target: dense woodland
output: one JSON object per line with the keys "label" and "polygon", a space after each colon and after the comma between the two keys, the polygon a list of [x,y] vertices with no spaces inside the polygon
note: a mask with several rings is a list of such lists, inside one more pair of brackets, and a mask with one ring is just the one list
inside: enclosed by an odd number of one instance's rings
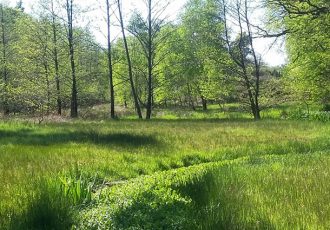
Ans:
{"label": "dense woodland", "polygon": [[[102,31],[107,35],[108,41],[107,45],[99,44],[92,32],[93,20],[83,25],[79,21],[87,11],[79,6],[79,1],[69,0],[40,0],[36,4],[33,16],[24,12],[24,2],[18,0],[16,8],[11,8],[3,4],[0,5],[1,37],[0,45],[1,53],[1,109],[4,115],[19,114],[39,115],[56,114],[60,115],[69,110],[71,117],[78,117],[80,107],[108,103],[111,117],[116,118],[115,107],[120,106],[135,108],[137,117],[151,119],[153,108],[161,106],[185,106],[193,109],[200,104],[206,110],[209,103],[221,104],[231,102],[238,102],[253,115],[255,119],[259,119],[261,110],[286,102],[295,102],[321,105],[325,110],[329,110],[330,35],[330,3],[325,0],[306,0],[300,1],[278,0],[265,0],[256,2],[245,0],[234,1],[222,0],[188,0],[176,22],[168,20],[164,11],[171,2],[151,0],[145,1],[147,16],[136,10],[128,18],[124,14],[122,2],[109,0],[94,3],[104,7],[104,16],[108,24],[108,31]],[[269,67],[264,63],[263,58],[255,49],[255,44],[262,39],[274,39],[284,45],[288,56],[288,64],[280,67]],[[252,16],[258,11],[265,12],[263,25]],[[119,25],[122,32],[120,37],[113,38],[112,33]]]}

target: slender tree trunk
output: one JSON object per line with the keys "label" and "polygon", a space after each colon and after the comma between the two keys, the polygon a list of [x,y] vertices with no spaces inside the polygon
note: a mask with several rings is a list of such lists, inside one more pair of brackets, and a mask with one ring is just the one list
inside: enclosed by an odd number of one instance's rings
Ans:
{"label": "slender tree trunk", "polygon": [[53,0],[51,0],[52,21],[53,43],[53,55],[55,71],[56,92],[57,100],[57,111],[58,115],[61,115],[62,113],[62,108],[61,89],[60,85],[59,68],[58,49],[56,22],[55,14],[54,9]]}
{"label": "slender tree trunk", "polygon": [[106,0],[107,12],[107,40],[108,50],[107,54],[108,62],[108,73],[109,79],[110,97],[110,114],[112,119],[115,119],[115,98],[114,94],[113,75],[113,70],[111,52],[112,52],[111,39],[111,28],[110,9],[110,5],[109,0]]}
{"label": "slender tree trunk", "polygon": [[189,101],[188,102],[192,109],[195,111],[196,109],[193,98],[190,85],[188,82],[187,86],[188,92]]}
{"label": "slender tree trunk", "polygon": [[46,80],[47,96],[47,110],[46,114],[49,115],[50,111],[51,101],[50,103],[51,97],[50,88],[49,73],[49,69],[47,61],[45,61],[44,64],[45,74]]}
{"label": "slender tree trunk", "polygon": [[257,120],[261,120],[259,104],[260,83],[260,64],[259,62],[254,48],[251,27],[248,16],[248,11],[247,0],[245,0],[245,13],[244,13],[246,25],[247,25],[249,41],[251,47],[253,59],[254,60],[255,76],[256,80],[255,85],[255,92],[254,96],[255,108],[254,114],[255,114],[254,118]]}
{"label": "slender tree trunk", "polygon": [[203,109],[205,111],[207,111],[207,100],[203,97],[205,96],[201,96]]}
{"label": "slender tree trunk", "polygon": [[128,47],[127,39],[125,33],[124,23],[122,13],[120,0],[117,0],[119,15],[120,22],[122,33],[125,49],[127,61],[128,63],[128,71],[130,84],[135,106],[139,119],[142,119],[142,114],[141,109],[138,98],[133,78],[132,64],[130,55]]}
{"label": "slender tree trunk", "polygon": [[0,4],[0,9],[1,17],[0,15],[1,25],[1,32],[2,30],[1,36],[3,48],[2,51],[2,60],[3,64],[2,71],[4,84],[4,88],[3,107],[3,112],[5,116],[9,115],[10,111],[9,109],[8,96],[8,81],[9,81],[8,77],[7,58],[7,43],[5,35],[6,31],[5,30],[5,26],[4,11],[3,6],[4,5]]}
{"label": "slender tree trunk", "polygon": [[197,85],[198,91],[200,95],[202,102],[203,111],[206,111],[207,109],[207,101],[205,97],[204,97],[202,92],[199,86],[200,85]]}
{"label": "slender tree trunk", "polygon": [[227,23],[226,15],[227,9],[225,0],[222,1],[223,5],[223,8],[225,32],[227,46],[232,59],[242,70],[242,79],[246,88],[248,95],[249,102],[252,114],[256,120],[260,118],[260,116],[259,105],[256,105],[256,100],[255,102],[256,97],[258,100],[258,95],[254,94],[252,90],[252,85],[248,76],[246,61],[244,56],[243,45],[243,35],[242,16],[240,6],[240,2],[237,1],[236,6],[239,27],[240,31],[239,38],[239,53],[240,57],[236,58],[232,51],[229,39]]}
{"label": "slender tree trunk", "polygon": [[153,77],[153,59],[152,40],[152,0],[148,0],[148,41],[147,48],[148,68],[148,89],[146,114],[146,118],[147,120],[151,119],[152,107],[152,103],[153,87],[152,83]]}
{"label": "slender tree trunk", "polygon": [[69,46],[70,62],[71,66],[72,84],[71,106],[71,113],[70,113],[72,118],[77,118],[78,116],[78,103],[77,92],[76,73],[74,55],[74,46],[73,41],[74,37],[73,32],[73,0],[67,0],[67,6],[68,26],[68,38]]}
{"label": "slender tree trunk", "polygon": [[243,43],[243,30],[241,14],[240,6],[241,5],[237,4],[237,9],[238,21],[240,29],[240,36],[239,47],[241,62],[241,67],[243,71],[243,79],[245,82],[245,83],[247,90],[250,103],[251,110],[253,115],[256,120],[258,119],[258,115],[259,113],[256,109],[255,99],[252,90],[252,86],[248,76],[247,70],[245,56],[244,58]]}

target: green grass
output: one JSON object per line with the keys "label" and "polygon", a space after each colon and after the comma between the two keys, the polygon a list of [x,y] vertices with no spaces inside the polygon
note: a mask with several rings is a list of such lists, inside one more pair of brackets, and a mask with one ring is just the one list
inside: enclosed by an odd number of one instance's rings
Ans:
{"label": "green grass", "polygon": [[[104,186],[112,181],[124,181],[129,179],[144,180],[143,174],[158,178],[158,172],[181,168],[178,172],[189,174],[188,179],[181,180],[182,184],[172,188],[170,184],[175,182],[165,179],[161,187],[166,187],[156,195],[144,184],[133,191],[140,192],[147,196],[133,211],[148,204],[167,215],[154,216],[141,213],[141,221],[145,218],[151,222],[182,226],[192,221],[183,217],[189,213],[188,217],[193,215],[196,220],[214,215],[213,220],[206,221],[204,227],[228,224],[246,227],[257,226],[259,214],[266,218],[261,224],[271,223],[274,228],[299,228],[300,220],[304,220],[303,226],[326,228],[329,224],[325,217],[329,212],[329,190],[325,182],[329,175],[330,123],[302,121],[268,120],[257,122],[241,118],[237,120],[225,119],[221,120],[213,119],[155,120],[150,122],[129,120],[106,122],[81,121],[36,125],[26,122],[9,122],[0,124],[0,229],[13,228],[24,225],[31,229],[67,228],[89,210],[97,204],[106,209],[108,202],[98,201],[98,195]],[[201,175],[195,184],[194,169],[186,171],[186,167],[193,165],[211,173],[213,179],[207,180]],[[205,191],[208,197],[201,201],[196,201],[193,193],[186,192],[211,187],[207,183],[216,184],[215,188]],[[178,223],[171,219],[175,209],[183,216],[182,222]],[[229,168],[221,165],[236,159],[243,162]],[[205,213],[190,213],[199,205],[205,209]],[[127,213],[115,214],[116,218],[122,218],[132,212],[128,209]],[[292,205],[282,199],[285,192],[292,201]],[[296,198],[304,208],[300,211],[294,211],[297,206]],[[85,201],[92,189],[94,198],[90,202]],[[67,190],[62,179],[72,180]],[[279,175],[274,174],[273,168],[279,167]],[[120,193],[122,185],[112,187]],[[225,209],[212,208],[220,203]],[[230,206],[243,201],[243,206]],[[306,197],[299,194],[305,188]],[[127,196],[135,197],[134,192],[129,192]],[[238,192],[237,196],[231,193],[231,189]],[[155,200],[149,204],[148,196]],[[229,213],[235,213],[234,217],[228,217]],[[72,174],[73,168],[80,172]],[[40,219],[49,220],[42,224]],[[309,182],[308,187],[304,187],[305,182]],[[170,186],[172,190],[168,191],[166,186]],[[213,214],[209,215],[207,210],[211,210]],[[251,196],[252,191],[256,191],[255,195]],[[321,210],[321,214],[317,213],[316,209]],[[111,199],[115,199],[117,195],[113,195]]]}
{"label": "green grass", "polygon": [[182,229],[328,229],[330,225],[329,217],[330,213],[329,181],[330,175],[328,166],[330,162],[329,157],[318,153],[312,155],[295,155],[256,157],[247,157],[236,160],[202,164],[184,169],[174,170],[164,173],[158,173],[151,176],[144,176],[130,181],[123,186],[104,189],[101,194],[95,198],[96,202],[79,214],[79,228],[86,229],[128,229],[162,229],[167,228]]}

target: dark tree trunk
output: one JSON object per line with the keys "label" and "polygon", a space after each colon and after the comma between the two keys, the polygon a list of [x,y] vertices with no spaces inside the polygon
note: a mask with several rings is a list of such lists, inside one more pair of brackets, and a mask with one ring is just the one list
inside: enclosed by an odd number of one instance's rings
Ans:
{"label": "dark tree trunk", "polygon": [[254,117],[255,119],[256,117],[256,112],[254,99],[253,95],[252,88],[250,81],[248,77],[246,65],[246,61],[244,56],[243,45],[243,31],[241,15],[240,7],[241,6],[237,5],[238,23],[239,21],[240,32],[239,51],[241,60],[240,60],[242,71],[243,69],[243,79],[244,79],[248,94],[251,110]]}
{"label": "dark tree trunk", "polygon": [[70,57],[71,71],[72,79],[71,106],[71,110],[70,114],[72,118],[77,118],[78,116],[78,103],[77,92],[76,73],[74,55],[74,46],[73,41],[74,37],[73,32],[73,0],[67,0],[67,6],[68,26],[68,33],[69,51]]}
{"label": "dark tree trunk", "polygon": [[120,0],[117,0],[119,14],[120,22],[122,33],[125,49],[128,66],[129,79],[131,87],[131,89],[134,101],[135,108],[137,112],[139,119],[143,119],[141,109],[138,98],[133,78],[132,64],[130,55],[128,47],[127,39],[126,38],[124,25],[121,7]]}
{"label": "dark tree trunk", "polygon": [[54,8],[53,4],[53,0],[51,0],[52,21],[53,43],[53,55],[55,71],[56,92],[57,100],[57,111],[58,115],[61,115],[62,113],[62,109],[61,90],[60,84],[59,69],[58,50],[57,37],[57,35],[56,22]]}
{"label": "dark tree trunk", "polygon": [[50,111],[51,101],[50,103],[51,97],[50,88],[49,73],[49,69],[47,61],[45,61],[44,64],[45,73],[46,81],[47,97],[47,110],[46,114],[49,115]]}
{"label": "dark tree trunk", "polygon": [[[246,58],[244,55],[244,47],[243,34],[242,15],[240,2],[237,2],[236,8],[238,20],[238,25],[240,30],[239,37],[239,46],[238,44],[240,58],[236,58],[232,51],[228,34],[226,14],[227,9],[225,1],[223,1],[223,5],[224,21],[226,41],[228,49],[233,61],[243,70],[241,75],[248,94],[248,98],[251,110],[255,120],[260,119],[260,111],[258,99],[259,99],[259,80],[260,74],[259,69],[256,69],[257,74],[256,75],[256,86],[254,87],[249,78],[247,69]],[[252,45],[252,37],[250,29],[249,32],[250,45]],[[245,5],[245,20],[247,20],[247,10],[247,5]],[[247,21],[248,27],[250,26],[249,22]],[[252,49],[254,53],[253,45],[251,46]]]}
{"label": "dark tree trunk", "polygon": [[201,95],[203,109],[205,111],[207,111],[207,100],[202,96]]}
{"label": "dark tree trunk", "polygon": [[148,92],[146,110],[146,119],[151,119],[152,107],[152,103],[153,87],[152,83],[153,77],[153,59],[152,40],[152,0],[148,0],[148,40],[147,49],[148,69]]}
{"label": "dark tree trunk", "polygon": [[240,6],[238,5],[237,4],[237,9],[238,19],[240,30],[240,42],[239,47],[241,59],[241,66],[243,70],[243,79],[244,79],[247,90],[250,103],[251,111],[255,120],[259,120],[260,118],[260,111],[258,102],[259,94],[259,78],[260,74],[259,70],[259,66],[257,66],[256,54],[255,54],[253,46],[250,28],[250,25],[248,21],[247,14],[247,3],[245,0],[245,16],[244,20],[247,22],[249,41],[254,58],[256,66],[255,65],[256,79],[256,84],[253,88],[251,82],[248,76],[245,57],[244,58],[243,43],[243,30]]}
{"label": "dark tree trunk", "polygon": [[111,32],[110,9],[110,5],[109,0],[106,0],[107,12],[107,40],[108,50],[107,54],[108,62],[108,73],[109,79],[110,97],[110,115],[112,119],[115,119],[115,98],[114,94],[113,75],[113,70],[111,52],[112,52],[111,39]]}
{"label": "dark tree trunk", "polygon": [[2,59],[3,65],[2,72],[4,84],[4,89],[3,106],[3,110],[4,116],[6,116],[10,114],[8,99],[8,87],[9,81],[8,77],[7,58],[7,42],[5,33],[6,33],[5,27],[4,12],[3,6],[4,5],[0,4],[0,9],[1,17],[0,15],[1,25],[1,29],[2,33],[1,36],[3,48],[2,53]]}
{"label": "dark tree trunk", "polygon": [[190,85],[189,83],[187,84],[188,94],[189,99],[188,102],[189,106],[191,106],[191,108],[195,111],[196,109],[193,98]]}
{"label": "dark tree trunk", "polygon": [[254,111],[254,118],[255,120],[259,120],[261,119],[260,112],[259,103],[260,83],[260,64],[257,57],[254,47],[253,42],[253,37],[247,11],[248,10],[247,1],[248,0],[245,0],[245,12],[244,17],[245,15],[245,21],[247,26],[248,32],[249,42],[251,47],[253,59],[254,60],[255,76],[256,81],[255,83],[254,102],[255,106]]}

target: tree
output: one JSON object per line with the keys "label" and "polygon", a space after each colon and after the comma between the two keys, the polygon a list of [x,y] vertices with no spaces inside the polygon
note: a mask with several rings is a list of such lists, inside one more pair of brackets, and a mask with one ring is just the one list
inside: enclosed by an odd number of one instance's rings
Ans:
{"label": "tree", "polygon": [[[240,78],[247,93],[250,108],[255,120],[259,120],[261,118],[260,113],[259,97],[260,95],[260,56],[258,59],[256,52],[254,48],[253,40],[253,36],[251,26],[249,18],[249,9],[248,5],[247,0],[237,0],[234,5],[229,5],[223,0],[223,12],[225,24],[225,39],[227,43],[227,48],[230,56],[233,62],[234,68],[232,68]],[[230,42],[227,13],[230,9],[230,14],[234,17],[233,19],[238,26],[238,34],[237,38],[234,42]]]}
{"label": "tree", "polygon": [[155,68],[157,64],[155,61],[157,51],[162,44],[166,38],[166,36],[159,37],[161,29],[165,24],[165,18],[162,18],[164,12],[168,5],[168,1],[145,0],[146,6],[148,13],[145,21],[140,13],[136,12],[132,18],[129,26],[129,30],[138,40],[143,48],[144,53],[147,60],[147,91],[146,114],[146,119],[151,119],[153,103],[154,99],[154,80]]}
{"label": "tree", "polygon": [[55,70],[50,73],[54,75],[53,77],[55,82],[56,92],[55,91],[56,98],[57,115],[62,115],[62,104],[63,104],[62,100],[60,68],[60,62],[59,58],[60,50],[60,46],[58,41],[61,34],[61,29],[63,32],[63,27],[58,23],[59,19],[56,10],[56,5],[54,0],[41,0],[37,3],[40,8],[40,12],[38,14],[40,18],[44,21],[44,24],[48,24],[48,28],[49,32],[48,31],[49,40],[48,51],[51,55],[49,62],[49,65]]}
{"label": "tree", "polygon": [[314,18],[322,17],[323,16],[330,13],[330,5],[329,1],[325,0],[302,0],[298,1],[282,0],[268,0],[266,3],[276,7],[278,11],[282,16],[283,17],[288,16],[293,17],[306,16],[311,16]]}
{"label": "tree", "polygon": [[115,99],[114,92],[113,75],[112,56],[111,36],[111,23],[110,4],[109,0],[106,0],[106,4],[107,20],[107,48],[108,68],[109,83],[110,93],[110,105],[111,103],[110,114],[112,119],[115,119]]}
{"label": "tree", "polygon": [[0,16],[1,30],[1,34],[2,54],[2,76],[4,84],[3,103],[3,107],[4,115],[8,115],[10,111],[9,112],[8,97],[8,86],[9,82],[8,63],[7,57],[8,41],[7,32],[8,34],[7,27],[7,20],[4,9],[3,4],[0,4]]}
{"label": "tree", "polygon": [[[225,76],[222,65],[226,62],[227,57],[226,55],[225,42],[221,38],[224,33],[224,24],[222,19],[217,16],[221,7],[220,2],[215,0],[192,0],[187,3],[185,12],[182,17],[183,32],[184,36],[184,41],[189,42],[184,46],[186,49],[186,53],[185,57],[190,57],[185,61],[190,64],[185,65],[190,82],[189,83],[202,102],[203,110],[207,110],[207,100],[219,100],[219,97],[229,89],[224,86],[225,80]],[[228,87],[230,84],[226,84]]]}
{"label": "tree", "polygon": [[296,96],[296,100],[301,101],[317,103],[326,107],[330,102],[330,83],[329,79],[330,45],[330,40],[328,35],[330,32],[330,5],[329,1],[323,0],[308,0],[298,1],[276,0],[268,0],[266,3],[270,12],[271,10],[269,23],[273,30],[279,34],[283,31],[287,31],[285,38],[289,62],[285,72],[285,76],[291,92]]}
{"label": "tree", "polygon": [[128,46],[128,44],[125,32],[124,22],[122,12],[122,8],[120,0],[117,0],[117,4],[119,16],[119,21],[120,23],[123,40],[125,51],[127,61],[129,80],[130,84],[133,98],[136,111],[139,118],[140,119],[142,119],[142,114],[135,87],[135,84],[133,78],[133,74],[131,58]]}
{"label": "tree", "polygon": [[16,5],[16,8],[23,12],[25,9],[23,5],[23,1],[21,0],[19,0]]}
{"label": "tree", "polygon": [[60,76],[59,66],[58,47],[58,36],[57,23],[56,16],[54,8],[54,1],[52,0],[50,0],[51,8],[50,12],[51,14],[51,20],[53,39],[52,37],[53,47],[53,57],[55,72],[56,89],[57,101],[57,111],[58,115],[61,115],[62,113],[62,100],[61,95]]}
{"label": "tree", "polygon": [[73,0],[66,0],[67,23],[67,25],[68,32],[67,36],[69,47],[70,63],[71,67],[72,87],[71,92],[72,90],[71,101],[71,110],[70,114],[72,118],[74,118],[78,117],[78,99],[77,94],[78,94],[77,90],[76,69],[75,62],[74,47],[74,43],[73,22]]}
{"label": "tree", "polygon": [[[60,16],[62,12],[60,6],[54,4],[58,1],[51,2],[51,0],[40,0],[32,16],[16,8],[3,7],[3,22],[0,28],[0,34],[3,42],[0,41],[1,47],[1,59],[1,89],[1,99],[2,109],[6,106],[8,113],[16,113],[39,115],[44,115],[51,112],[56,108],[58,112],[70,107],[72,95],[72,80],[64,76],[70,76],[72,72],[71,63],[67,61],[68,53],[68,34],[65,27],[67,20]],[[105,85],[101,77],[101,57],[103,53],[88,28],[72,27],[72,33],[74,36],[74,51],[75,75],[79,80],[76,87],[81,88],[79,102],[82,105],[92,105],[100,101],[104,102],[104,93]]]}

